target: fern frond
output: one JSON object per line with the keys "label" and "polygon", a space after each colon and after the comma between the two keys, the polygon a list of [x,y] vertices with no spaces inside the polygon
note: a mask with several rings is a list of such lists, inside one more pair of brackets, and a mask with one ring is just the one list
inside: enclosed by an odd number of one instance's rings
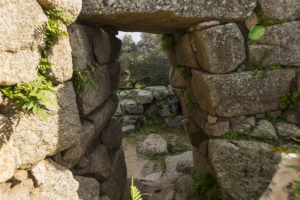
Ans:
{"label": "fern frond", "polygon": [[140,196],[147,195],[152,196],[151,194],[145,193],[141,194],[137,187],[133,185],[133,177],[132,180],[132,185],[130,186],[131,190],[131,192],[132,200],[142,200],[142,197]]}

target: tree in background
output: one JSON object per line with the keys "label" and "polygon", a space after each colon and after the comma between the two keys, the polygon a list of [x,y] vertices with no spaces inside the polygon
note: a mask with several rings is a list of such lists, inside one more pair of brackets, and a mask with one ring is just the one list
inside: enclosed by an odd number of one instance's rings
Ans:
{"label": "tree in background", "polygon": [[125,88],[128,84],[133,88],[135,88],[137,84],[146,86],[165,85],[169,85],[168,75],[171,65],[168,58],[167,53],[162,50],[161,45],[161,35],[152,34],[146,33],[141,33],[141,40],[136,44],[132,39],[131,35],[125,35],[122,41],[122,45],[121,54],[119,60],[121,64],[122,69],[121,74],[121,85]]}

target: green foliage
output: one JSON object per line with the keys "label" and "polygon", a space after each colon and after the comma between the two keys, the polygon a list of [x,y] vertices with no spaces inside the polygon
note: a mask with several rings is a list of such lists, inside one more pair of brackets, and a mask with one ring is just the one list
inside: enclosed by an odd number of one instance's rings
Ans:
{"label": "green foliage", "polygon": [[222,134],[222,138],[224,139],[237,140],[238,135],[239,134],[234,131],[230,129],[230,130]]}
{"label": "green foliage", "polygon": [[102,76],[104,75],[99,71],[99,70],[101,66],[97,63],[92,63],[94,64],[89,64],[87,68],[83,70],[78,70],[74,69],[73,74],[72,80],[74,87],[75,90],[80,97],[82,97],[82,95],[87,88],[94,89],[92,90],[97,90],[99,86],[98,85],[92,78],[90,75],[90,72],[97,73]]}
{"label": "green foliage", "polygon": [[48,60],[46,59],[40,58],[40,62],[39,62],[38,66],[37,66],[40,73],[45,74],[49,68],[51,68],[52,65],[54,65],[54,63],[52,63]]}
{"label": "green foliage", "polygon": [[[46,46],[47,48],[51,48],[55,43],[55,40],[60,39],[63,37],[68,36],[68,33],[60,29],[59,28],[59,23],[62,23],[62,19],[71,20],[69,21],[74,21],[74,20],[61,10],[55,9],[51,9],[47,11],[44,11],[48,18],[48,20],[46,24]],[[47,54],[47,50],[44,50],[44,54]]]}
{"label": "green foliage", "polygon": [[[117,93],[112,89],[110,95],[110,99],[114,100],[112,101],[117,101],[118,99]],[[123,113],[122,112],[122,114],[123,114]]]}
{"label": "green foliage", "polygon": [[140,196],[146,195],[150,195],[151,197],[151,194],[145,193],[143,193],[141,194],[137,187],[133,185],[133,177],[132,180],[132,185],[130,186],[131,190],[131,192],[132,200],[142,200],[142,197]]}
{"label": "green foliage", "polygon": [[180,67],[176,64],[173,65],[174,69],[179,69]]}
{"label": "green foliage", "polygon": [[173,48],[176,44],[176,43],[175,39],[173,35],[164,34],[162,37],[161,42],[162,40],[162,49],[165,51],[169,51],[173,49]]}
{"label": "green foliage", "polygon": [[179,74],[182,76],[183,80],[186,80],[192,77],[191,69],[186,67],[183,67],[179,69]]}
{"label": "green foliage", "polygon": [[190,199],[195,198],[197,198],[201,199],[206,197],[209,200],[222,200],[220,189],[219,189],[217,184],[214,180],[214,179],[212,175],[208,173],[204,173],[196,174],[193,172],[192,172],[188,175],[195,180],[195,186],[189,196]]}
{"label": "green foliage", "polygon": [[60,96],[54,89],[51,81],[46,79],[43,75],[39,75],[38,78],[33,81],[25,83],[19,83],[15,86],[9,87],[1,87],[0,89],[3,93],[3,95],[7,96],[11,99],[15,99],[15,104],[19,107],[27,110],[31,113],[36,113],[45,119],[49,118],[49,110],[47,107],[48,103],[55,106],[59,108],[57,101],[50,93]]}
{"label": "green foliage", "polygon": [[256,26],[250,30],[249,37],[250,38],[253,40],[256,40],[260,38],[264,35],[265,29],[263,26]]}
{"label": "green foliage", "polygon": [[256,7],[255,10],[254,10],[257,15],[258,19],[258,25],[263,26],[261,27],[266,27],[271,25],[282,24],[288,22],[292,22],[292,20],[289,21],[285,19],[281,20],[272,20],[266,21],[262,19],[262,15],[260,10],[259,7]]}
{"label": "green foliage", "polygon": [[191,99],[190,94],[188,94],[187,99],[187,101],[185,101],[185,105],[190,108],[192,109],[199,106],[198,105],[198,104],[193,102]]}
{"label": "green foliage", "polygon": [[251,40],[250,40],[246,42],[248,43],[246,44],[251,45],[256,45],[256,42]]}
{"label": "green foliage", "polygon": [[274,125],[279,122],[281,121],[285,121],[283,122],[287,121],[287,119],[285,115],[277,116],[276,114],[269,112],[265,115],[264,115],[263,119],[268,121],[272,123]]}
{"label": "green foliage", "polygon": [[281,147],[282,145],[281,140],[275,139],[268,140],[266,137],[267,136],[266,133],[263,133],[261,136],[261,137],[264,141],[265,142],[272,145],[274,147]]}
{"label": "green foliage", "polygon": [[294,91],[293,93],[282,94],[280,98],[281,102],[280,106],[281,108],[282,109],[283,109],[285,113],[289,113],[294,115],[297,114],[296,107],[294,106],[293,105],[294,102],[299,102],[300,98],[300,95],[298,91]]}

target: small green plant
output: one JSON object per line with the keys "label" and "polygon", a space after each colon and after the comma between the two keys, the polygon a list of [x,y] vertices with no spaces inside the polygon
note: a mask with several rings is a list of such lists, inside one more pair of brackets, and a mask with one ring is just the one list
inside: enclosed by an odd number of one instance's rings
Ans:
{"label": "small green plant", "polygon": [[256,40],[260,38],[264,35],[265,29],[263,26],[256,26],[250,30],[249,34],[249,38],[253,39],[251,40]]}
{"label": "small green plant", "polygon": [[165,51],[169,51],[173,49],[173,48],[176,44],[176,43],[175,39],[173,35],[164,34],[162,37],[162,49]]}
{"label": "small green plant", "polygon": [[268,140],[266,137],[267,137],[267,134],[265,133],[264,132],[261,136],[261,137],[264,141],[265,142],[270,144],[274,147],[278,147],[282,146],[281,140],[275,139]]}
{"label": "small green plant", "polygon": [[190,199],[195,198],[197,198],[202,199],[206,197],[209,200],[222,200],[220,189],[219,189],[217,184],[214,180],[214,179],[212,175],[208,173],[203,173],[197,174],[194,172],[192,172],[188,175],[195,180],[195,186],[189,196]]}
{"label": "small green plant", "polygon": [[191,99],[190,94],[188,94],[187,99],[187,101],[185,101],[185,105],[190,108],[192,109],[199,106],[198,105],[198,104],[193,102]]}
{"label": "small green plant", "polygon": [[179,74],[182,76],[183,80],[186,80],[192,77],[192,74],[190,68],[184,67],[183,67],[179,69]]}
{"label": "small green plant", "polygon": [[222,138],[224,139],[237,140],[238,135],[239,134],[234,131],[230,129],[230,130],[222,134]]}
{"label": "small green plant", "polygon": [[3,93],[3,95],[7,96],[11,99],[15,100],[15,104],[19,107],[27,110],[31,113],[36,113],[45,119],[49,118],[49,110],[47,107],[47,103],[55,106],[59,108],[56,98],[52,97],[51,93],[59,97],[59,95],[54,89],[51,81],[46,79],[43,75],[39,75],[38,78],[33,81],[25,83],[19,83],[15,86],[9,87],[0,87],[0,89]]}
{"label": "small green plant", "polygon": [[300,98],[299,93],[298,91],[294,91],[293,93],[282,94],[280,98],[280,99],[282,103],[280,105],[281,109],[283,109],[285,113],[289,113],[294,115],[297,114],[296,108],[297,107],[293,106],[293,102],[299,102]]}
{"label": "small green plant", "polygon": [[131,190],[131,192],[132,200],[142,200],[142,197],[140,197],[144,195],[148,195],[152,196],[152,195],[147,193],[143,193],[141,194],[137,187],[133,185],[133,177],[132,180],[132,185],[130,186]]}
{"label": "small green plant", "polygon": [[110,95],[110,99],[114,100],[112,101],[117,101],[118,99],[117,93],[112,89]]}
{"label": "small green plant", "polygon": [[173,65],[174,69],[179,69],[181,67],[176,64],[175,64]]}
{"label": "small green plant", "polygon": [[269,112],[265,115],[264,115],[263,119],[268,121],[272,123],[274,125],[279,122],[282,121],[287,121],[287,119],[285,115],[277,116],[276,114]]}
{"label": "small green plant", "polygon": [[74,69],[73,74],[72,80],[74,87],[74,88],[78,95],[79,93],[79,97],[82,97],[82,95],[87,88],[97,90],[99,86],[98,85],[92,78],[90,75],[90,72],[98,73],[99,75],[103,76],[103,75],[99,70],[101,66],[97,63],[92,63],[94,64],[89,64],[87,68],[83,70],[78,70]]}
{"label": "small green plant", "polygon": [[40,61],[37,67],[38,67],[38,69],[41,74],[45,74],[49,68],[51,68],[52,65],[55,65],[48,60],[43,58],[40,58]]}

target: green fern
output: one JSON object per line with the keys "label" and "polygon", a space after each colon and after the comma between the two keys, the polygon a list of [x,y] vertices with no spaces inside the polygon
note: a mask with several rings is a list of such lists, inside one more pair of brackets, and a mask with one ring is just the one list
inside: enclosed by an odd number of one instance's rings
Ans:
{"label": "green fern", "polygon": [[152,196],[152,195],[147,193],[143,193],[141,194],[137,187],[133,185],[133,177],[132,179],[132,185],[130,186],[131,190],[131,192],[132,200],[142,200],[142,197],[140,196],[147,195]]}
{"label": "green fern", "polygon": [[52,65],[54,65],[54,63],[51,63],[49,60],[41,58],[39,63],[38,66],[37,66],[40,73],[45,74],[49,68],[51,68]]}
{"label": "green fern", "polygon": [[57,92],[53,87],[52,82],[41,75],[39,75],[38,78],[33,81],[25,83],[19,83],[15,86],[11,87],[4,87],[0,88],[3,93],[3,95],[7,96],[11,99],[15,100],[15,104],[19,107],[27,110],[31,113],[36,113],[45,119],[49,118],[49,110],[47,107],[48,103],[55,106],[59,108],[56,98],[52,97],[50,93],[60,96]]}
{"label": "green fern", "polygon": [[51,9],[47,11],[44,11],[45,13],[50,19],[55,20],[59,20],[64,19],[72,21],[74,21],[74,19],[72,18],[63,11],[58,9]]}

